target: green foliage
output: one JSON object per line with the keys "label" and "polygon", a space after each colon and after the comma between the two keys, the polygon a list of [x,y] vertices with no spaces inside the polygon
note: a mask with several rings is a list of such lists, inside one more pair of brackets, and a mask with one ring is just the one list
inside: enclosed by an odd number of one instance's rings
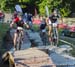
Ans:
{"label": "green foliage", "polygon": [[[38,13],[42,15],[45,15],[46,12],[45,7],[46,5],[49,9],[49,13],[51,14],[51,10],[55,7],[59,9],[62,16],[64,17],[65,15],[65,17],[69,15],[71,12],[71,8],[72,10],[71,5],[73,6],[72,3],[75,3],[75,0],[0,0],[0,8],[4,10],[7,10],[5,9],[13,11],[14,9],[15,4],[19,3],[20,4],[22,8],[27,8],[27,6],[31,5],[35,5],[33,6],[38,9]],[[30,5],[26,5],[27,4],[28,4]],[[34,8],[33,9],[34,11]]]}
{"label": "green foliage", "polygon": [[59,6],[61,7],[59,8],[61,13],[64,18],[65,15],[65,17],[69,15],[71,12],[70,8],[71,10],[71,1],[69,0],[65,0],[67,1],[63,0],[60,4]]}
{"label": "green foliage", "polygon": [[2,40],[2,38],[8,29],[9,28],[9,24],[4,23],[0,23],[0,37],[1,35],[0,40]]}
{"label": "green foliage", "polygon": [[69,1],[64,1],[64,2],[61,0],[40,0],[42,1],[38,4],[39,8],[39,13],[41,14],[45,14],[46,13],[45,10],[45,6],[48,6],[49,10],[50,15],[51,14],[51,10],[54,8],[58,8],[58,9],[63,17],[66,16],[68,16],[69,15],[71,11],[70,10],[70,1],[68,0]]}
{"label": "green foliage", "polygon": [[0,0],[0,9],[4,9],[6,4],[6,2],[5,4],[6,0]]}
{"label": "green foliage", "polygon": [[63,18],[64,17],[65,17],[69,15],[70,14],[70,10],[69,9],[68,10],[66,6],[65,8],[61,8],[60,11],[60,12]]}
{"label": "green foliage", "polygon": [[19,0],[19,2],[29,2],[31,0]]}
{"label": "green foliage", "polygon": [[2,41],[4,36],[6,32],[9,28],[9,24],[5,23],[0,23],[0,46],[1,48]]}
{"label": "green foliage", "polygon": [[41,14],[45,14],[45,5],[47,4],[47,0],[43,0],[39,3],[38,8],[39,6],[39,13]]}

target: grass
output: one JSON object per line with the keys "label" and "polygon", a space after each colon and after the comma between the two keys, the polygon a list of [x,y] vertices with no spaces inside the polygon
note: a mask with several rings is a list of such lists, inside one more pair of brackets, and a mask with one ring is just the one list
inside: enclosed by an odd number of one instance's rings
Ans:
{"label": "grass", "polygon": [[0,40],[2,40],[2,38],[5,34],[6,32],[9,28],[9,24],[5,23],[0,23]]}
{"label": "grass", "polygon": [[6,32],[9,28],[9,24],[5,23],[0,23],[0,54],[4,53],[5,51],[5,50],[2,45],[2,41],[4,36]]}

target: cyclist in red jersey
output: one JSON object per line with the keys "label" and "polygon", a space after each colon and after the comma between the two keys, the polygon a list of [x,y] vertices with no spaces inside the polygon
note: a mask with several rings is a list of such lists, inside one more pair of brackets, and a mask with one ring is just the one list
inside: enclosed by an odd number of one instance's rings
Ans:
{"label": "cyclist in red jersey", "polygon": [[[23,28],[24,24],[25,24],[27,28],[29,28],[28,24],[27,24],[24,22],[23,21],[21,16],[15,15],[15,16],[11,24],[10,25],[11,28],[13,28],[13,25],[16,24],[16,32],[14,33],[13,44],[14,42],[14,47],[17,47],[16,46],[18,35],[19,30],[21,30],[23,33]],[[14,48],[14,49],[15,49],[16,48]]]}

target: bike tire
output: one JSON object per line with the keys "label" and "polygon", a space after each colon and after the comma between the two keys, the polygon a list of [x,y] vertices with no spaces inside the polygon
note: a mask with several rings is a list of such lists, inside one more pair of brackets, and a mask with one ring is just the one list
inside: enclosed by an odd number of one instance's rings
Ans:
{"label": "bike tire", "polygon": [[58,32],[57,28],[54,28],[53,31],[53,36],[52,34],[53,40],[53,45],[57,46],[58,44],[59,39],[58,41],[59,38],[58,37]]}

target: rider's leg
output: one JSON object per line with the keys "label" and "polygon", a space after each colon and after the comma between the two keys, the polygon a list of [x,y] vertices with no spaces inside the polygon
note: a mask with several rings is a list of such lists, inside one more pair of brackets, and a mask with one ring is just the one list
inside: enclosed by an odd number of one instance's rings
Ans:
{"label": "rider's leg", "polygon": [[49,27],[48,26],[49,29],[48,34],[50,37],[52,33],[52,29],[50,24]]}
{"label": "rider's leg", "polygon": [[13,38],[14,46],[16,48],[17,41],[18,33],[16,31],[14,34],[14,40]]}
{"label": "rider's leg", "polygon": [[48,37],[48,39],[51,45],[52,45],[52,39],[53,41],[52,36],[52,27],[53,26],[49,25]]}
{"label": "rider's leg", "polygon": [[22,36],[22,41],[24,38],[24,30],[21,30]]}

